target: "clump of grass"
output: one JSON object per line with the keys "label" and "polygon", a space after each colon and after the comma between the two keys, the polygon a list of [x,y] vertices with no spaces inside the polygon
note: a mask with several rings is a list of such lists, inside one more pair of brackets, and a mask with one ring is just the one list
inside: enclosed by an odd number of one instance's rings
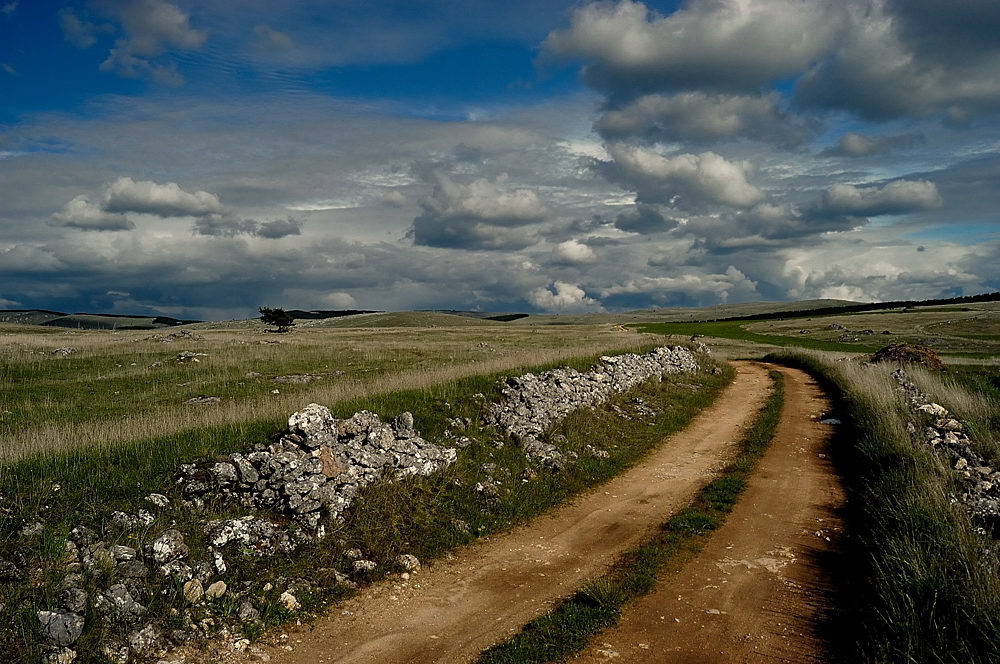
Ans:
{"label": "clump of grass", "polygon": [[591,582],[560,603],[550,612],[532,621],[517,635],[484,651],[476,664],[523,664],[561,661],[584,648],[591,637],[617,622],[625,605],[630,601],[651,591],[660,575],[678,570],[704,546],[712,532],[721,526],[735,505],[758,459],[762,456],[776,429],[784,396],[782,378],[778,372],[772,372],[775,388],[742,439],[739,454],[719,475],[700,490],[690,505],[680,510],[664,524],[657,536],[622,555],[605,575]]}
{"label": "clump of grass", "polygon": [[954,488],[952,471],[928,449],[910,437],[907,412],[888,373],[893,368],[832,361],[817,355],[798,354],[780,359],[803,366],[826,381],[831,392],[839,397],[846,427],[837,445],[849,487],[850,520],[856,545],[852,557],[860,563],[849,580],[846,613],[855,619],[848,631],[856,636],[853,657],[857,661],[895,663],[993,663],[1000,648],[1000,574],[996,543],[976,533],[968,517],[950,500]]}

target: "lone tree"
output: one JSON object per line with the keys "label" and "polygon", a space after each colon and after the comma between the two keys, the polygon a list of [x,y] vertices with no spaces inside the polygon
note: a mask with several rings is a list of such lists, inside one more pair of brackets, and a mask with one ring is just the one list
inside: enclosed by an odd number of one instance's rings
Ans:
{"label": "lone tree", "polygon": [[288,332],[290,327],[294,325],[294,320],[292,316],[284,310],[280,308],[259,307],[260,318],[265,324],[277,326],[276,331],[281,333]]}

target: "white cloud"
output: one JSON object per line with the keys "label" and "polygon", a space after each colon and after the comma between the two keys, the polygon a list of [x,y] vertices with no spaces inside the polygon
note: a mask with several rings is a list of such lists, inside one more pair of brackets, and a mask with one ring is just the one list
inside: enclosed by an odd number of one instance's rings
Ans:
{"label": "white cloud", "polygon": [[617,142],[608,148],[613,160],[608,171],[622,184],[635,190],[641,202],[670,204],[682,207],[699,207],[705,204],[724,205],[743,208],[751,206],[763,200],[764,194],[748,182],[747,177],[753,166],[748,162],[731,162],[713,152],[666,157],[651,149]]}
{"label": "white cloud", "polygon": [[571,313],[602,311],[604,309],[599,302],[587,296],[585,291],[576,285],[560,281],[554,281],[550,288],[540,287],[531,291],[527,298],[530,303],[537,308],[544,311]]}
{"label": "white cloud", "polygon": [[71,200],[58,212],[53,214],[52,218],[60,225],[86,230],[107,231],[131,230],[136,226],[129,220],[125,214],[107,211],[103,207],[92,204],[86,195],[79,195]]}
{"label": "white cloud", "polygon": [[128,177],[121,177],[109,186],[104,192],[103,209],[109,212],[131,212],[152,214],[163,217],[202,216],[221,213],[224,209],[216,196],[205,191],[187,192],[174,182],[160,184],[150,181],[135,181]]}
{"label": "white cloud", "polygon": [[405,195],[401,192],[397,190],[393,190],[385,193],[380,199],[381,203],[389,207],[400,208],[406,205],[408,201]]}
{"label": "white cloud", "polygon": [[597,257],[592,248],[575,240],[570,239],[559,244],[552,250],[552,257],[554,262],[569,264],[580,264],[591,263],[595,261]]}
{"label": "white cloud", "polygon": [[639,1],[623,0],[617,3],[591,2],[573,11],[569,28],[553,31],[544,42],[544,51],[557,57],[585,60],[584,77],[594,88],[614,94],[704,88],[719,90],[754,90],[775,79],[793,75],[827,52],[844,23],[839,3],[786,0],[694,0],[669,16],[660,16]]}
{"label": "white cloud", "polygon": [[823,212],[832,214],[845,215],[874,216],[892,214],[898,214],[937,207],[943,204],[935,183],[928,181],[918,181],[896,180],[888,183],[881,187],[876,186],[862,187],[838,183],[832,185],[825,190],[821,207]]}
{"label": "white cloud", "polygon": [[644,276],[633,278],[612,286],[600,289],[599,293],[602,299],[622,295],[643,295],[654,301],[664,301],[679,293],[687,297],[697,299],[703,298],[707,295],[719,302],[725,302],[735,295],[737,301],[742,301],[755,294],[757,284],[735,266],[729,265],[723,273],[708,273],[690,268],[676,276],[664,276],[654,277]]}
{"label": "white cloud", "polygon": [[842,243],[827,242],[814,247],[803,247],[782,251],[783,264],[780,275],[773,276],[794,299],[806,299],[824,297],[840,297],[860,301],[916,300],[939,297],[944,293],[967,295],[989,291],[989,285],[977,272],[982,260],[996,260],[996,246],[967,247],[948,243],[940,243],[931,251],[903,242],[885,242],[876,245],[855,241]]}

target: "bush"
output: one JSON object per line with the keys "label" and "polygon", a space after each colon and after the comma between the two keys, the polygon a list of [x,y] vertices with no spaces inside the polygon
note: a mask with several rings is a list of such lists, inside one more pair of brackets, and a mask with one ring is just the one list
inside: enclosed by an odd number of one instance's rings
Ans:
{"label": "bush", "polygon": [[906,343],[899,343],[886,346],[875,352],[870,360],[874,363],[891,362],[902,364],[918,364],[934,370],[944,369],[943,363],[936,353],[931,349],[921,345]]}

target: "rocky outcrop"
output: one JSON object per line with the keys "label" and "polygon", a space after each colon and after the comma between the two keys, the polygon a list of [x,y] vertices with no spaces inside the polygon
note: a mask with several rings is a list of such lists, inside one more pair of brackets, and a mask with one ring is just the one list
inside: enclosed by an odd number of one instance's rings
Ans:
{"label": "rocky outcrop", "polygon": [[662,374],[696,371],[699,367],[695,354],[686,347],[661,347],[644,354],[625,354],[617,356],[603,356],[600,363],[585,374],[570,368],[553,369],[537,375],[530,373],[506,379],[502,389],[502,400],[490,407],[485,424],[496,426],[521,445],[528,457],[543,464],[559,468],[565,464],[565,458],[555,445],[542,440],[544,432],[554,423],[578,408],[599,404],[614,396]]}
{"label": "rocky outcrop", "polygon": [[903,369],[898,369],[891,374],[912,410],[924,424],[922,428],[910,423],[910,434],[945,457],[960,479],[961,492],[956,497],[958,502],[974,521],[982,525],[1000,525],[1000,471],[994,470],[982,456],[976,452],[961,422],[953,417],[946,408],[934,402],[916,386]]}

